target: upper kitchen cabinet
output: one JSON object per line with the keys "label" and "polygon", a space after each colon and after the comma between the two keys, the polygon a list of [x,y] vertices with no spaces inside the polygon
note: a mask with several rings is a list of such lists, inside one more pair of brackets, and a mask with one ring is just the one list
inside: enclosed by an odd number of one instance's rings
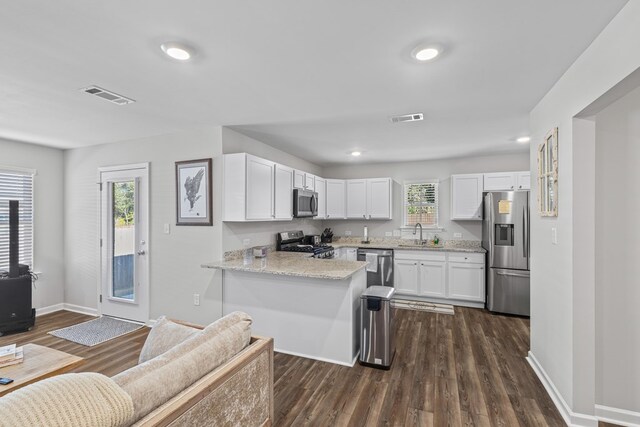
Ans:
{"label": "upper kitchen cabinet", "polygon": [[368,219],[392,219],[392,180],[389,178],[379,178],[377,179],[368,179],[366,184],[367,192],[367,215]]}
{"label": "upper kitchen cabinet", "polygon": [[356,179],[346,180],[346,214],[349,219],[392,219],[392,182],[391,178],[377,178],[375,179]]}
{"label": "upper kitchen cabinet", "polygon": [[259,221],[290,220],[292,216],[292,205],[293,197],[292,192],[294,173],[294,169],[245,153],[223,155],[223,221]]}
{"label": "upper kitchen cabinet", "polygon": [[451,220],[482,220],[482,203],[483,181],[483,174],[466,174],[462,175],[451,175]]}
{"label": "upper kitchen cabinet", "polygon": [[327,203],[326,180],[319,177],[315,177],[315,190],[318,195],[318,215],[313,219],[325,219],[327,211],[326,209]]}
{"label": "upper kitchen cabinet", "polygon": [[524,190],[530,190],[530,171],[523,171],[521,172],[511,172],[489,173],[484,174],[484,191],[501,191]]}
{"label": "upper kitchen cabinet", "polygon": [[294,170],[294,188],[312,191],[316,191],[315,188],[315,176],[311,174],[298,170]]}
{"label": "upper kitchen cabinet", "polygon": [[351,179],[346,181],[346,217],[350,219],[367,219],[367,180],[361,179]]}
{"label": "upper kitchen cabinet", "polygon": [[344,180],[332,179],[326,179],[326,219],[344,219],[346,216],[346,184]]}
{"label": "upper kitchen cabinet", "polygon": [[293,205],[293,199],[292,194],[293,190],[294,170],[291,168],[279,164],[275,164],[274,197],[274,218],[281,220],[288,220],[292,219]]}

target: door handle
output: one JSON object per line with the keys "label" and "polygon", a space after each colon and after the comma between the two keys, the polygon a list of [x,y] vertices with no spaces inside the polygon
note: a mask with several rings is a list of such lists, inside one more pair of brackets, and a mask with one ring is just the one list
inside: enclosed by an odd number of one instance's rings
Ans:
{"label": "door handle", "polygon": [[137,250],[137,255],[145,255],[146,253],[146,251],[144,250],[139,250],[138,252]]}
{"label": "door handle", "polygon": [[530,276],[530,275],[518,273],[513,273],[507,272],[499,271],[495,274],[502,276],[518,277],[525,278],[529,278]]}

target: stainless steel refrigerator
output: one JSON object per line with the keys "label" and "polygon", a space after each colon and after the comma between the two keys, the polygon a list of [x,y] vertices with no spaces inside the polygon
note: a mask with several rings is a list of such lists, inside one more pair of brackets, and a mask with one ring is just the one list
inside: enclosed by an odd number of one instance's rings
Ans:
{"label": "stainless steel refrigerator", "polygon": [[530,316],[530,311],[529,216],[529,191],[509,191],[507,192],[488,192],[484,194],[484,208],[482,245],[487,251],[487,309],[493,312],[504,313],[526,316]]}

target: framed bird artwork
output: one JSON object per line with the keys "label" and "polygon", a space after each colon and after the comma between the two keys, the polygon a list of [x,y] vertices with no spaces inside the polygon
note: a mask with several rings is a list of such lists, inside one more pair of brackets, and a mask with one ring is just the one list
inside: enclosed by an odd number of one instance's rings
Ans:
{"label": "framed bird artwork", "polygon": [[207,159],[202,159],[176,162],[176,178],[177,216],[176,225],[199,225],[210,226],[213,224],[212,211],[212,158]]}

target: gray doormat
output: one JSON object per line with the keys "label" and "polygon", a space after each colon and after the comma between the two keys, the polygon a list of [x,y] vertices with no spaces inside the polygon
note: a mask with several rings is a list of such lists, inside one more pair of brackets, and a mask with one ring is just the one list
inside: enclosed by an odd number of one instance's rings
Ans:
{"label": "gray doormat", "polygon": [[442,304],[426,302],[423,301],[394,299],[391,302],[391,306],[395,308],[404,309],[416,310],[421,311],[426,311],[438,313],[454,315],[454,306],[446,304]]}
{"label": "gray doormat", "polygon": [[143,327],[144,325],[105,316],[82,323],[68,327],[49,332],[48,334],[64,339],[86,346],[91,347],[132,332]]}

